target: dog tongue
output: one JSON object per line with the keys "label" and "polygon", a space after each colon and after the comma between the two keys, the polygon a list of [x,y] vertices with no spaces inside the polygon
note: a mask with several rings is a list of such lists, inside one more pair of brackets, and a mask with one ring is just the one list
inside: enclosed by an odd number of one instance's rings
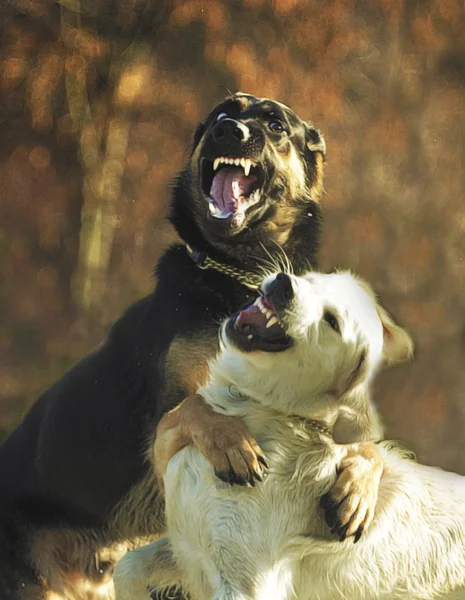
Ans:
{"label": "dog tongue", "polygon": [[235,204],[241,200],[241,198],[249,196],[251,192],[251,187],[257,178],[254,175],[246,176],[241,168],[228,167],[220,170],[214,177],[210,192],[210,196],[223,214],[234,213]]}
{"label": "dog tongue", "polygon": [[257,328],[266,327],[267,319],[261,312],[257,306],[252,305],[246,309],[240,312],[236,320],[235,324],[235,328],[241,330],[251,326]]}

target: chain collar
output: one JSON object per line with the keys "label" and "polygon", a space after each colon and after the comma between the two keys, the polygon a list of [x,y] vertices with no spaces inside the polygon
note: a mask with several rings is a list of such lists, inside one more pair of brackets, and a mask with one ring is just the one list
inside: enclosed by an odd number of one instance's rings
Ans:
{"label": "chain collar", "polygon": [[[307,418],[293,414],[289,414],[289,418],[300,421],[307,426],[321,434],[333,439],[333,435],[331,429],[327,426],[321,421],[316,420]],[[231,397],[236,400],[248,400],[249,398],[243,395],[240,391],[235,385],[232,384],[228,386],[228,392]]]}
{"label": "chain collar", "polygon": [[263,278],[261,275],[232,267],[228,265],[220,263],[212,259],[205,253],[192,248],[190,245],[186,244],[186,250],[188,255],[200,269],[212,269],[229,276],[249,288],[249,289],[256,290],[260,289]]}
{"label": "chain collar", "polygon": [[298,420],[315,430],[319,433],[328,437],[333,438],[333,435],[329,427],[326,426],[323,422],[312,419],[310,419],[293,414],[288,416],[294,419]]}

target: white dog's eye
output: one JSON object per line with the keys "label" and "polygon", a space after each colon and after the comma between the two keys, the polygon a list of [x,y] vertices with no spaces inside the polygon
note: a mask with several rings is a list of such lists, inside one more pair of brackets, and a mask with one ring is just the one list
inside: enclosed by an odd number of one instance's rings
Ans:
{"label": "white dog's eye", "polygon": [[227,114],[223,112],[221,113],[219,113],[216,119],[216,121],[219,121],[227,117]]}
{"label": "white dog's eye", "polygon": [[337,319],[331,312],[327,311],[326,310],[323,316],[324,321],[328,323],[332,329],[338,333],[340,333],[340,328],[339,323]]}

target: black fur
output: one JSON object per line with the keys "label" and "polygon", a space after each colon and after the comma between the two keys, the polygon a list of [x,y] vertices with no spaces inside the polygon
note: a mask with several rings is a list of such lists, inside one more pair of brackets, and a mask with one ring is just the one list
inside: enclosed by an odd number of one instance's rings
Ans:
{"label": "black fur", "polygon": [[[30,545],[36,532],[45,528],[67,528],[97,532],[103,541],[116,541],[109,527],[109,519],[114,509],[151,466],[143,459],[147,441],[161,414],[185,397],[185,390],[164,385],[165,354],[176,336],[215,336],[220,321],[256,294],[235,280],[216,271],[199,269],[189,257],[183,245],[175,245],[164,254],[156,268],[157,284],[155,291],[129,308],[112,328],[104,345],[84,358],[39,398],[25,418],[0,448],[0,593],[3,600],[43,597],[30,558]],[[317,132],[280,104],[240,94],[217,107],[197,132],[192,159],[174,186],[171,219],[182,239],[217,260],[242,269],[253,270],[259,260],[277,254],[278,248],[266,226],[285,202],[296,215],[284,249],[298,274],[314,261],[319,234],[320,212],[314,187],[318,165],[315,152],[308,149],[308,144],[320,140]],[[198,152],[214,152],[210,139],[216,116],[220,111],[228,111],[234,119],[250,124],[258,138],[253,157],[266,163],[269,194],[252,213],[241,231],[232,231],[223,223],[216,223],[210,219],[200,185],[193,173]],[[293,173],[275,173],[270,150],[270,143],[284,153],[289,144],[294,144],[305,166],[308,186],[303,198],[289,198],[288,182]],[[268,130],[270,110],[274,111],[289,129],[281,138]]]}

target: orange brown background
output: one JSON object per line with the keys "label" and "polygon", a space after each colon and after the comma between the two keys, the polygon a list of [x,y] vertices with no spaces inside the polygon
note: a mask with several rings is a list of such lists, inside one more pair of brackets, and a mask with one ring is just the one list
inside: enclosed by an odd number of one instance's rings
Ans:
{"label": "orange brown background", "polygon": [[170,181],[186,159],[193,128],[228,92],[240,90],[281,100],[320,128],[327,140],[326,193],[323,198],[326,221],[321,257],[322,268],[350,267],[370,280],[394,315],[414,335],[417,351],[413,364],[382,373],[373,390],[387,425],[387,436],[401,439],[414,448],[421,460],[465,473],[465,84],[465,4],[460,0],[177,0],[2,0],[0,7],[1,38],[0,69],[0,431],[5,435],[42,390],[102,339],[112,321],[132,302],[151,290],[152,270],[161,251],[176,237],[165,219]]}

